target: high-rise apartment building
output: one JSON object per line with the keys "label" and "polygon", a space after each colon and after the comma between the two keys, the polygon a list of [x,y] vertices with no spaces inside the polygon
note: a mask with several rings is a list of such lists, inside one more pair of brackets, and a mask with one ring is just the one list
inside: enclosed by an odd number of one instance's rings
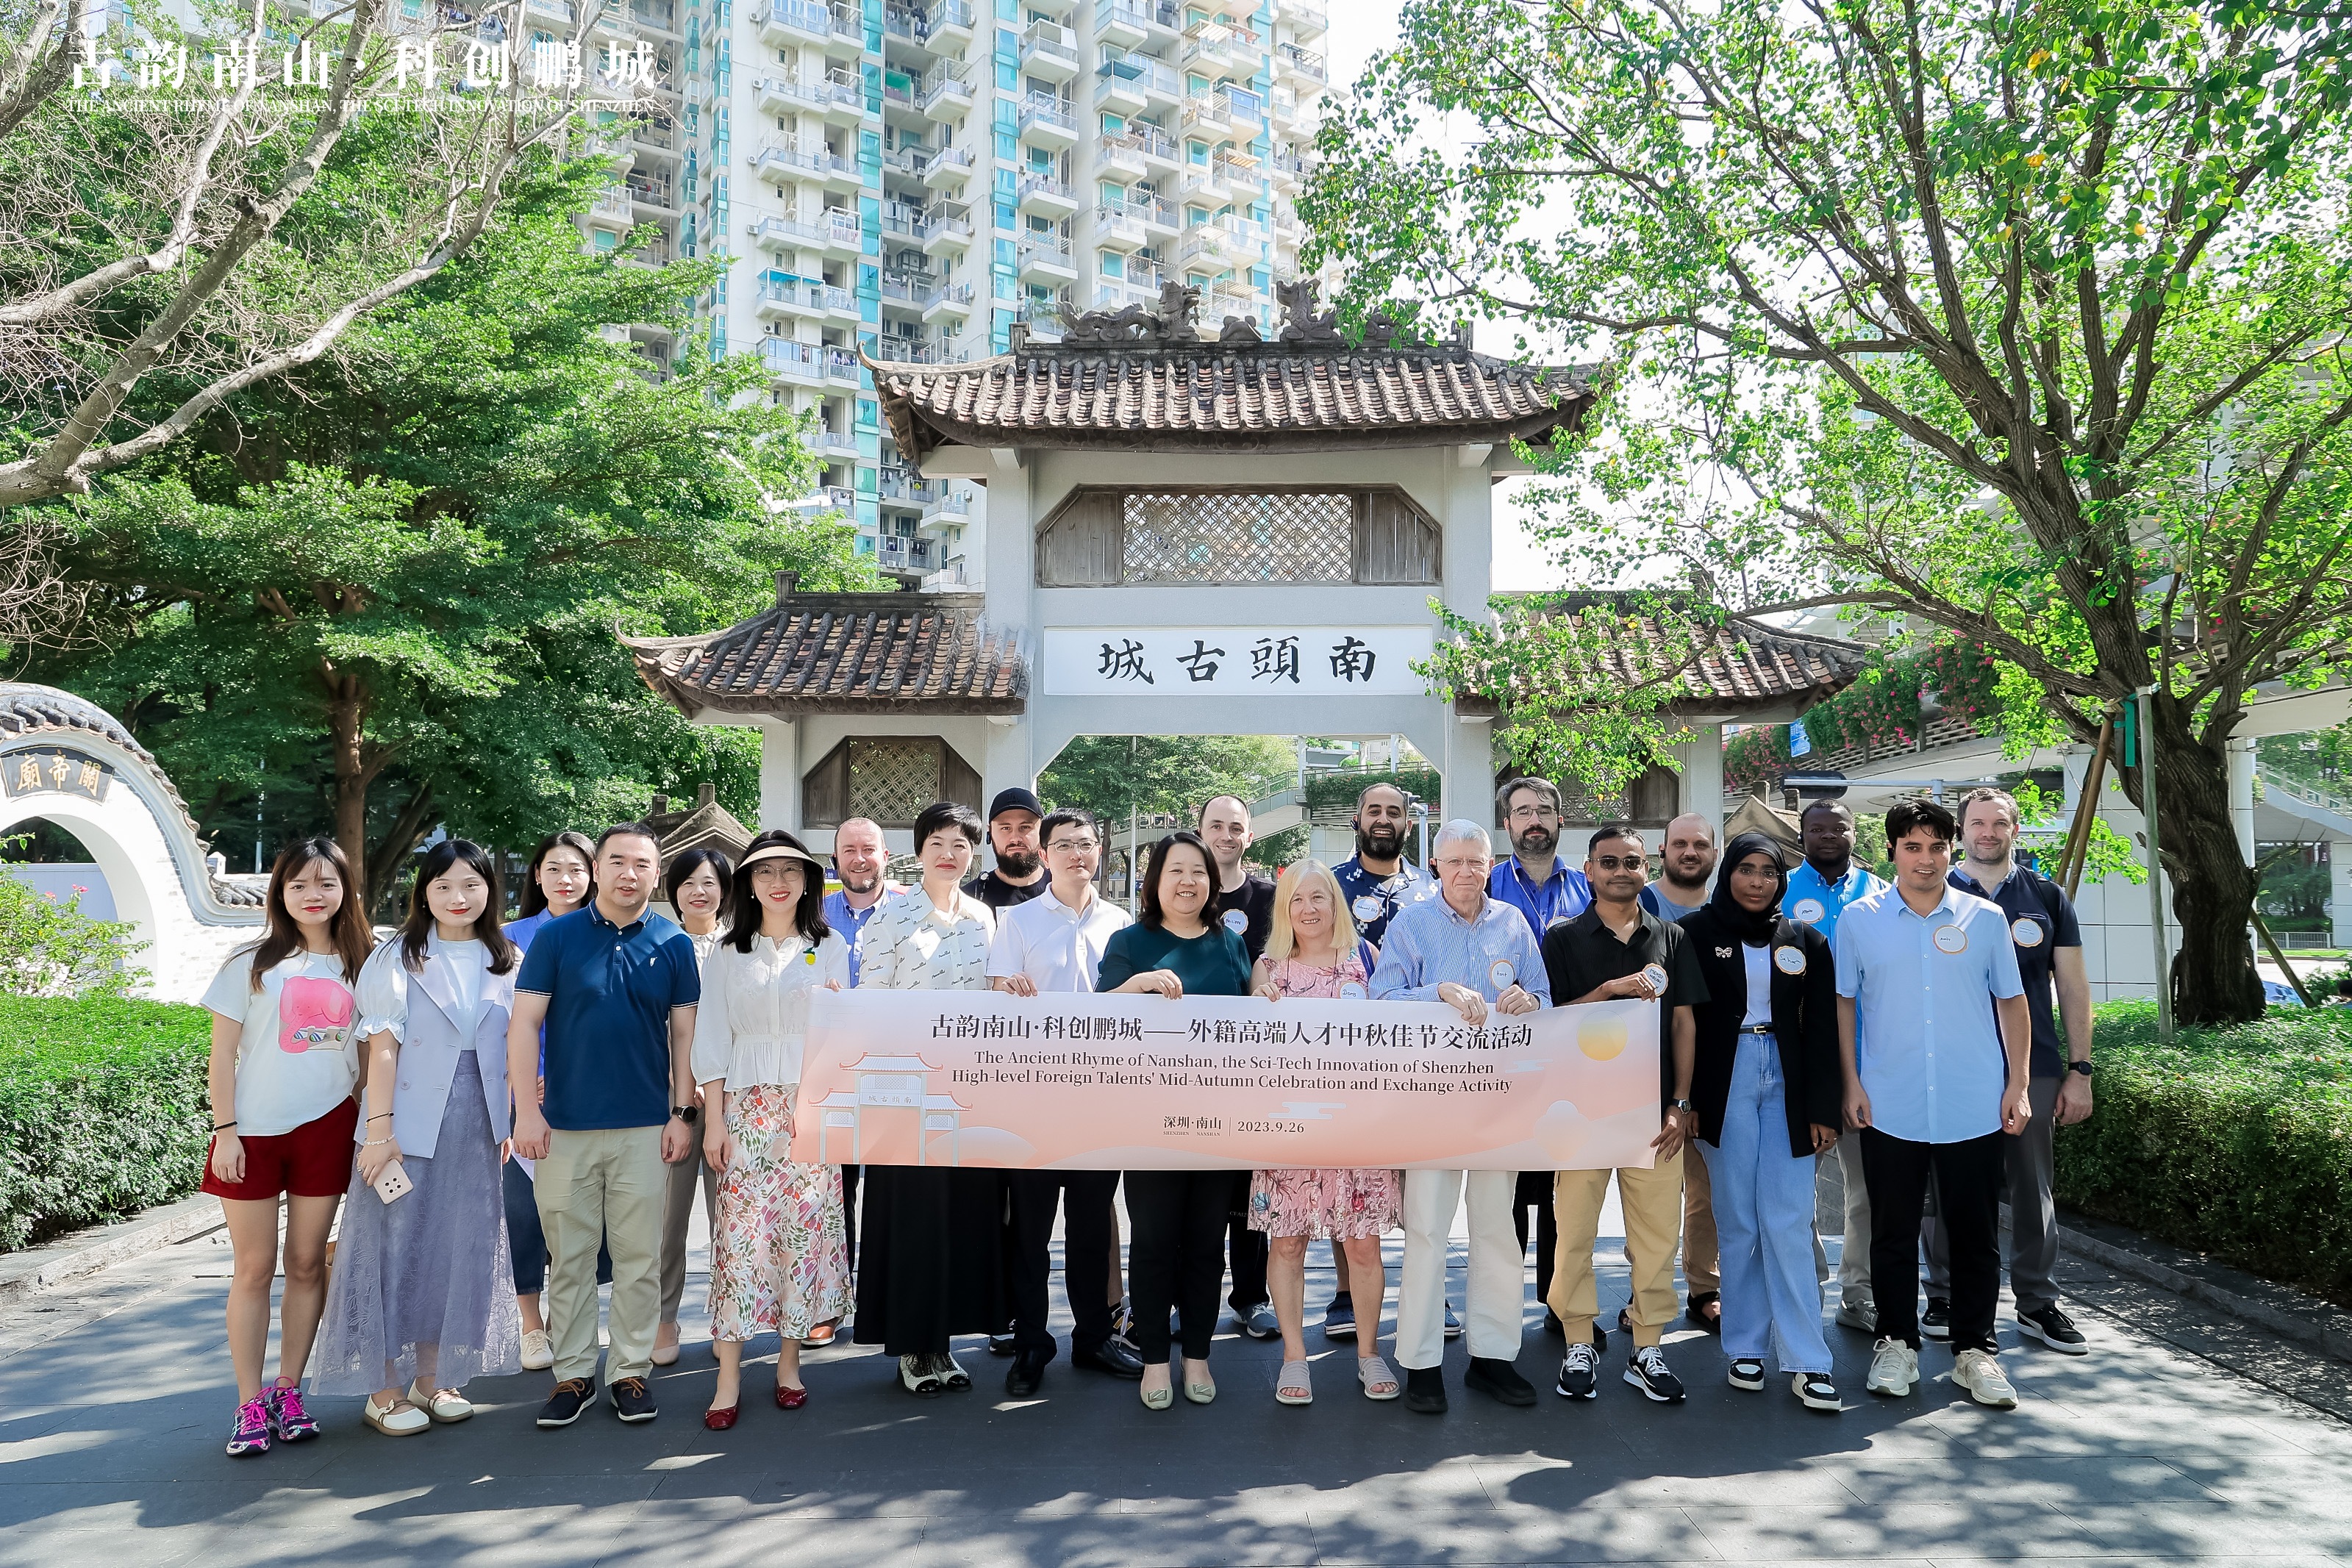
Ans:
{"label": "high-rise apartment building", "polygon": [[[882,428],[857,350],[878,361],[950,362],[1003,351],[1016,323],[1039,339],[1058,334],[1063,312],[1153,305],[1170,281],[1201,289],[1199,318],[1213,333],[1226,316],[1248,317],[1272,336],[1275,280],[1297,272],[1296,197],[1325,92],[1325,0],[610,0],[590,37],[646,59],[656,108],[625,123],[618,180],[581,219],[592,247],[614,248],[634,225],[655,224],[663,236],[644,258],[720,256],[727,270],[699,308],[692,342],[633,328],[653,358],[757,352],[771,372],[773,397],[815,414],[813,445],[825,469],[810,507],[837,507],[856,520],[858,549],[903,582],[975,580],[985,496],[918,477]],[[534,26],[569,17],[571,0],[526,0]]]}

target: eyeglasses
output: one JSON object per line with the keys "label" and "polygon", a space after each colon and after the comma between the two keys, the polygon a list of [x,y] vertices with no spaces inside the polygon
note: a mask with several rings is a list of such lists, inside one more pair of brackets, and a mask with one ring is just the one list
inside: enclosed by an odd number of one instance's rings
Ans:
{"label": "eyeglasses", "polygon": [[1551,821],[1556,821],[1559,820],[1559,813],[1550,807],[1521,807],[1513,809],[1508,815],[1508,820],[1514,822]]}
{"label": "eyeglasses", "polygon": [[1098,847],[1097,841],[1090,839],[1076,841],[1064,839],[1055,841],[1047,846],[1049,852],[1082,853],[1090,852]]}
{"label": "eyeglasses", "polygon": [[1621,858],[1614,856],[1594,857],[1591,862],[1596,869],[1605,873],[1612,873],[1622,870],[1646,870],[1646,858],[1642,856]]}

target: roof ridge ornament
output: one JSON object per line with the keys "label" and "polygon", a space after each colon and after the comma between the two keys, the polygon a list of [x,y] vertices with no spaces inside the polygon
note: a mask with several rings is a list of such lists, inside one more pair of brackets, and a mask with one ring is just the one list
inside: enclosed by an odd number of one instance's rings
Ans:
{"label": "roof ridge ornament", "polygon": [[[1276,291],[1286,319],[1278,341],[1286,344],[1345,347],[1348,341],[1338,327],[1339,310],[1315,311],[1319,285],[1313,278],[1302,277],[1277,286]],[[1412,338],[1402,326],[1384,311],[1375,310],[1366,317],[1363,349],[1378,351],[1411,345]]]}
{"label": "roof ridge ornament", "polygon": [[1066,307],[1061,310],[1066,330],[1061,341],[1064,346],[1120,345],[1125,346],[1166,346],[1196,345],[1202,340],[1194,320],[1201,295],[1200,288],[1171,281],[1162,285],[1157,311],[1132,303],[1116,311],[1090,311],[1073,313]]}

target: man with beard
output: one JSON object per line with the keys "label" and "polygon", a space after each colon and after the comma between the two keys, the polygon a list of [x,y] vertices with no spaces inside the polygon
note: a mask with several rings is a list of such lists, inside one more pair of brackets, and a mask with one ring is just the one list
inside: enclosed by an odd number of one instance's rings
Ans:
{"label": "man with beard", "polygon": [[[824,896],[821,907],[825,925],[842,936],[848,948],[850,988],[857,985],[859,949],[863,928],[885,900],[904,891],[884,879],[888,858],[883,829],[870,819],[854,818],[842,822],[836,830],[833,861],[841,887]],[[843,1166],[844,1211],[848,1262],[855,1269],[857,1239],[857,1199],[862,1166]],[[820,1343],[829,1343],[834,1331],[829,1326]]]}
{"label": "man with beard", "polygon": [[[1213,861],[1219,884],[1204,915],[1242,936],[1252,964],[1261,955],[1271,933],[1275,889],[1272,880],[1245,872],[1243,859],[1254,839],[1248,806],[1234,795],[1219,795],[1203,803],[1197,817],[1197,829]],[[1279,1322],[1270,1302],[1267,1282],[1268,1240],[1265,1233],[1249,1227],[1248,1209],[1251,1172],[1235,1172],[1234,1197],[1228,1214],[1228,1249],[1232,1287],[1228,1301],[1242,1333],[1255,1339],[1270,1340],[1280,1336]]]}
{"label": "man with beard", "polygon": [[1031,789],[1015,786],[1000,791],[990,805],[988,825],[990,843],[994,855],[994,869],[964,884],[961,891],[996,912],[1040,896],[1049,883],[1041,852],[1039,827],[1045,814],[1042,803]]}
{"label": "man with beard", "polygon": [[[1853,862],[1857,835],[1853,811],[1840,801],[1823,800],[1808,805],[1801,815],[1800,832],[1805,861],[1789,875],[1784,907],[1790,919],[1817,928],[1834,948],[1839,915],[1851,904],[1884,890],[1887,884],[1867,869]],[[1840,1260],[1841,1302],[1835,1320],[1843,1326],[1875,1334],[1877,1324],[1871,1270],[1872,1216],[1864,1171],[1860,1133],[1851,1127],[1842,1132],[1836,1153],[1843,1180],[1844,1239]]]}
{"label": "man with beard", "polygon": [[[1643,908],[1666,921],[1677,923],[1706,904],[1718,855],[1715,828],[1706,816],[1686,812],[1667,823],[1661,857],[1662,880],[1645,885],[1639,899]],[[1685,1160],[1684,1218],[1682,1263],[1687,1289],[1686,1319],[1709,1333],[1719,1333],[1720,1305],[1718,1243],[1712,1207],[1710,1176],[1705,1160]],[[1621,1325],[1630,1326],[1630,1319],[1621,1315]]]}
{"label": "man with beard", "polygon": [[[1391,921],[1403,906],[1438,894],[1435,882],[1402,855],[1410,821],[1410,797],[1396,784],[1381,781],[1363,788],[1352,818],[1356,853],[1332,869],[1360,937],[1377,950]],[[1356,1335],[1356,1321],[1345,1249],[1332,1245],[1335,1293],[1323,1319],[1327,1337],[1353,1343]],[[1445,1333],[1457,1338],[1462,1328],[1450,1305],[1445,1308]]]}
{"label": "man with beard", "polygon": [[[1529,776],[1508,780],[1497,792],[1498,813],[1506,827],[1514,854],[1494,866],[1488,895],[1520,910],[1540,944],[1549,927],[1578,916],[1592,902],[1587,877],[1560,862],[1556,854],[1562,814],[1560,791],[1549,779]],[[1532,1230],[1537,1249],[1537,1297],[1548,1303],[1558,1238],[1553,1199],[1554,1172],[1524,1170],[1518,1176],[1512,1214],[1523,1255]],[[1544,1328],[1556,1335],[1563,1332],[1559,1321],[1547,1304]],[[1531,1228],[1528,1214],[1531,1208],[1536,1218]]]}

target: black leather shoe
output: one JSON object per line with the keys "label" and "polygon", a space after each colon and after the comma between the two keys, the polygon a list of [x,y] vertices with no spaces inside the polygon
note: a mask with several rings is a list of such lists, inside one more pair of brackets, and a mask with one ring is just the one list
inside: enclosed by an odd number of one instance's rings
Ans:
{"label": "black leather shoe", "polygon": [[1448,1406],[1441,1368],[1406,1368],[1406,1387],[1403,1401],[1410,1411],[1425,1414],[1444,1414]]}
{"label": "black leather shoe", "polygon": [[1508,1362],[1491,1358],[1473,1358],[1465,1376],[1465,1386],[1485,1393],[1505,1406],[1532,1406],[1538,1403],[1535,1388]]}
{"label": "black leather shoe", "polygon": [[1005,1380],[1005,1388],[1009,1397],[1026,1398],[1034,1395],[1040,1385],[1045,1369],[1053,1358],[1053,1352],[1045,1350],[1023,1350],[1014,1354]]}
{"label": "black leather shoe", "polygon": [[1100,1373],[1121,1379],[1139,1381],[1145,1368],[1140,1355],[1122,1340],[1113,1336],[1095,1350],[1074,1350],[1071,1359],[1074,1366]]}
{"label": "black leather shoe", "polygon": [[1015,1354],[1017,1349],[1014,1334],[1009,1333],[988,1336],[987,1350],[990,1354],[1001,1357],[1010,1357]]}

